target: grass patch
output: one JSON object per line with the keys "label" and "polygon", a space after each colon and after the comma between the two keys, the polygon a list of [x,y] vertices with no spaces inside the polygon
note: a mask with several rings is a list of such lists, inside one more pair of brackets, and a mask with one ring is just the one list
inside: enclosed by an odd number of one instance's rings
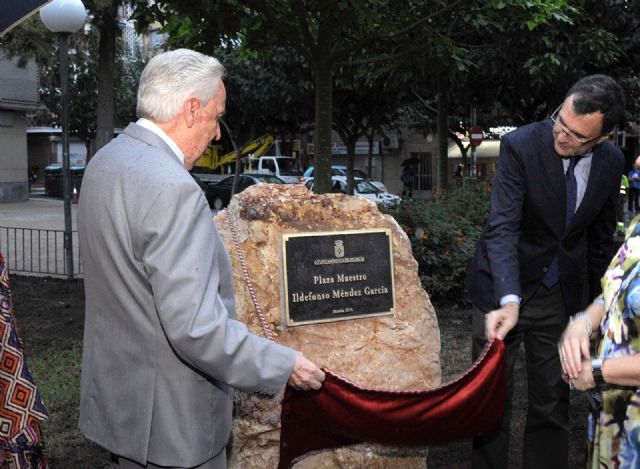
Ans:
{"label": "grass patch", "polygon": [[49,349],[41,349],[40,353],[28,357],[28,364],[45,404],[49,411],[50,416],[43,426],[43,430],[49,454],[52,459],[64,458],[68,445],[78,445],[85,441],[78,428],[79,399],[80,391],[81,356],[82,344],[76,341],[70,341],[66,344],[52,344]]}

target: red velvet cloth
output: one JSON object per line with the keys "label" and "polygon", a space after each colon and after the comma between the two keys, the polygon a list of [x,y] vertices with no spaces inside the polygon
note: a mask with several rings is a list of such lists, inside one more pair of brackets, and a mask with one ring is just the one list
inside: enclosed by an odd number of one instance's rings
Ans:
{"label": "red velvet cloth", "polygon": [[454,381],[436,388],[412,391],[371,390],[360,387],[325,369],[326,379],[320,391],[298,391],[288,386],[285,392],[281,420],[280,454],[279,469],[288,469],[293,461],[308,452],[365,442],[370,442],[395,446],[424,446],[445,444],[456,440],[495,432],[500,425],[503,416],[506,391],[506,367],[504,357],[504,342],[495,340],[487,345],[481,356],[464,375]]}

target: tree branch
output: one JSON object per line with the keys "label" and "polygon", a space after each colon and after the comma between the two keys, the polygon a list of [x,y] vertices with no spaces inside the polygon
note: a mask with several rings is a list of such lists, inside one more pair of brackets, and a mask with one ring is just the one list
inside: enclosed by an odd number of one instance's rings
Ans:
{"label": "tree branch", "polygon": [[427,109],[432,112],[436,115],[438,114],[438,109],[434,107],[423,97],[418,93],[415,89],[411,88],[411,92],[421,103]]}
{"label": "tree branch", "polygon": [[306,15],[306,11],[303,4],[301,0],[293,0],[293,11],[297,18],[300,24],[299,29],[302,35],[303,40],[306,46],[313,56],[317,55],[318,48],[318,44],[314,40],[313,36],[311,35],[309,23]]}

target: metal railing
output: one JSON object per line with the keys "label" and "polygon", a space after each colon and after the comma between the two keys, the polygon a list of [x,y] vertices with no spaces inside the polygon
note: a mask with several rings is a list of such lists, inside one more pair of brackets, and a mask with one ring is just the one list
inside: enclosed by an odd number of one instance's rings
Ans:
{"label": "metal railing", "polygon": [[[64,230],[58,230],[11,227],[0,227],[0,250],[11,273],[24,274],[31,274],[68,277],[65,263],[64,242]],[[80,276],[83,272],[79,257],[77,231],[72,231],[73,247],[73,276]]]}

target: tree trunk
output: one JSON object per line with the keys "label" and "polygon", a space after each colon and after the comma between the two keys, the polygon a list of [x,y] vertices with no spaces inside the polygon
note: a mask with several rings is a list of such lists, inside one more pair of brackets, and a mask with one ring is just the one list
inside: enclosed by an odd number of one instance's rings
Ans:
{"label": "tree trunk", "polygon": [[113,0],[100,12],[101,20],[99,23],[100,32],[99,49],[99,58],[97,82],[98,91],[97,96],[96,148],[98,150],[113,138],[114,128],[114,65],[116,53],[116,39],[118,31],[116,21],[118,2],[117,0]]}
{"label": "tree trunk", "polygon": [[372,179],[372,172],[373,150],[373,135],[371,135],[365,134],[366,137],[368,142],[368,153],[367,158],[368,156],[367,165],[367,176]]}
{"label": "tree trunk", "polygon": [[440,190],[446,190],[448,187],[448,133],[449,93],[448,78],[445,73],[441,73],[438,78],[438,111],[437,124],[438,146],[438,154],[436,166],[436,176],[435,187]]}
{"label": "tree trunk", "polygon": [[316,122],[314,149],[315,170],[314,179],[314,191],[317,193],[327,193],[331,192],[331,178],[330,174],[331,156],[332,114],[332,65],[324,63],[317,63],[315,69],[315,124]]}
{"label": "tree trunk", "polygon": [[449,136],[457,146],[461,153],[461,157],[463,168],[466,171],[468,167],[468,151],[471,147],[470,143],[465,147],[461,140],[456,135],[456,134],[450,131]]}
{"label": "tree trunk", "polygon": [[346,142],[347,152],[347,190],[347,194],[352,195],[354,194],[354,175],[353,173],[355,164],[355,150],[357,137],[355,137]]}

